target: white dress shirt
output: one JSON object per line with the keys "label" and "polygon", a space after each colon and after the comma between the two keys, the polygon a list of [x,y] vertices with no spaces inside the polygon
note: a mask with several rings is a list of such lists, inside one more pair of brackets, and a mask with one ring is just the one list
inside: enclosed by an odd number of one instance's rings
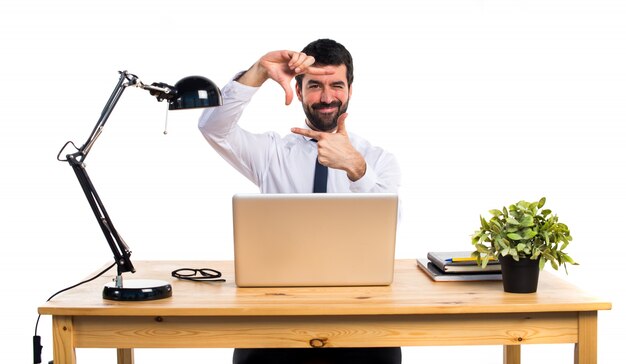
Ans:
{"label": "white dress shirt", "polygon": [[[255,134],[242,129],[237,123],[247,105],[258,88],[244,85],[236,81],[230,81],[222,90],[223,106],[205,109],[199,120],[199,128],[203,135],[213,148],[227,161],[240,172],[259,187],[261,193],[311,193],[313,189],[315,162],[317,155],[317,145],[308,138],[293,133],[283,137],[274,132]],[[349,133],[350,140],[355,149],[364,157],[367,166],[365,175],[357,181],[350,181],[345,171],[329,168],[327,188],[327,193],[354,192],[397,192],[400,182],[400,169],[396,159],[393,155],[376,146],[372,146],[369,142],[355,134]]]}

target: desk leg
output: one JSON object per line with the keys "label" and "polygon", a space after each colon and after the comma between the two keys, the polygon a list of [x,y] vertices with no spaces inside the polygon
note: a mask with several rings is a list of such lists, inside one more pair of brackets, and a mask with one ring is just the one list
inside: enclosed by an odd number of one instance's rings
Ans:
{"label": "desk leg", "polygon": [[597,311],[592,311],[588,312],[579,312],[578,329],[578,342],[575,346],[574,360],[575,364],[597,364]]}
{"label": "desk leg", "polygon": [[53,332],[53,357],[54,363],[72,364],[76,364],[75,347],[73,329],[73,322],[71,316],[53,316],[53,324],[52,328]]}
{"label": "desk leg", "polygon": [[133,349],[117,349],[117,363],[120,364],[133,364],[134,362],[134,353]]}
{"label": "desk leg", "polygon": [[521,346],[519,345],[506,345],[502,348],[504,349],[503,354],[503,363],[506,364],[521,364]]}

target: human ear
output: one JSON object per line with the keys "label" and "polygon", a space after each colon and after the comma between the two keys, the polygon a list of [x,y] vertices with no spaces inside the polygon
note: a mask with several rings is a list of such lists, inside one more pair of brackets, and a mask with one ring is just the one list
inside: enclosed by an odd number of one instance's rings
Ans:
{"label": "human ear", "polygon": [[299,86],[297,82],[295,87],[296,91],[296,94],[299,101],[302,102],[303,100],[302,95],[302,91],[300,86]]}

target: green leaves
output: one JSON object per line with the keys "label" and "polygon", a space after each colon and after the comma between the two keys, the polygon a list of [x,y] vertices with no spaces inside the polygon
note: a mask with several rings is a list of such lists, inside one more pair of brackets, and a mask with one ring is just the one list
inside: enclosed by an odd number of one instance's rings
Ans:
{"label": "green leaves", "polygon": [[489,211],[494,217],[497,217],[502,216],[502,212],[501,211],[496,209],[493,209]]}
{"label": "green leaves", "polygon": [[563,251],[572,239],[568,226],[558,221],[558,217],[548,209],[543,209],[547,200],[543,196],[539,201],[535,202],[520,201],[500,210],[496,209],[488,210],[492,216],[490,220],[480,217],[480,228],[472,236],[472,243],[476,249],[474,253],[481,265],[485,267],[491,257],[511,255],[516,261],[521,257],[529,257],[533,259],[540,259],[541,269],[547,261],[556,270],[562,265],[569,264],[577,265],[575,261]]}
{"label": "green leaves", "polygon": [[516,233],[510,233],[506,236],[512,240],[519,241],[517,240],[522,240],[522,236]]}
{"label": "green leaves", "polygon": [[546,199],[545,197],[542,197],[538,203],[538,206],[536,206],[540,209],[545,205]]}
{"label": "green leaves", "polygon": [[523,234],[522,239],[527,240],[531,240],[538,234],[535,230],[528,228],[527,228],[523,230]]}
{"label": "green leaves", "polygon": [[521,226],[525,227],[529,227],[534,225],[534,221],[533,216],[527,214],[525,215],[524,215],[519,223]]}
{"label": "green leaves", "polygon": [[513,217],[509,217],[506,219],[506,223],[512,225],[520,225],[520,223]]}
{"label": "green leaves", "polygon": [[483,229],[489,229],[489,225],[485,219],[481,216],[480,217],[481,225]]}

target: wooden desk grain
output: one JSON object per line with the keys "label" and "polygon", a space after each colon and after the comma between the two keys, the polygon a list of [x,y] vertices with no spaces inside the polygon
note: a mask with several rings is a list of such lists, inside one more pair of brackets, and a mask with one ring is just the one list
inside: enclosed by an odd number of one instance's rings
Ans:
{"label": "wooden desk grain", "polygon": [[[121,302],[102,300],[102,285],[113,278],[113,273],[86,285],[60,295],[39,308],[39,313],[53,315],[54,361],[60,363],[75,364],[74,348],[118,348],[118,363],[133,363],[132,348],[267,347],[354,347],[444,345],[504,345],[503,362],[507,364],[520,363],[520,345],[540,343],[575,343],[576,364],[595,364],[597,359],[597,311],[611,309],[611,304],[593,297],[548,272],[541,272],[538,292],[534,294],[513,294],[503,292],[500,282],[433,282],[417,268],[414,260],[397,260],[393,285],[385,287],[241,288],[235,287],[233,261],[200,262],[186,261],[135,262],[137,273],[126,278],[145,278],[167,280],[173,285],[173,297],[162,300],[139,302]],[[227,281],[223,283],[179,281],[169,276],[171,271],[182,267],[206,267],[220,270]]]}

